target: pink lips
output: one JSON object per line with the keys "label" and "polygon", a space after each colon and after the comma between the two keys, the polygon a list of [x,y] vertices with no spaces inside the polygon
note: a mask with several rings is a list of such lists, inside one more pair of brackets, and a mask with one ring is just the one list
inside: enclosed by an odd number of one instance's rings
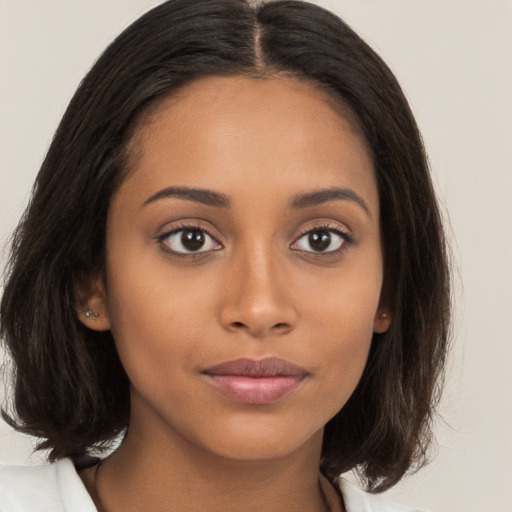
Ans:
{"label": "pink lips", "polygon": [[298,387],[304,378],[308,375],[307,371],[282,359],[274,357],[270,357],[262,360],[240,359],[225,362],[205,369],[202,373],[208,377],[213,385],[224,394],[235,401],[251,404],[267,404],[275,402],[289,394]]}

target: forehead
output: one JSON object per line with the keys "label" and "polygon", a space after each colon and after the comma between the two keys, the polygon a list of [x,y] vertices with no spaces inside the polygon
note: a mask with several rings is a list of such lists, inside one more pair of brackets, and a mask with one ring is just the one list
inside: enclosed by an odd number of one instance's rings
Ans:
{"label": "forehead", "polygon": [[295,110],[290,113],[307,115],[307,105],[303,104],[305,100],[310,104],[321,110],[319,114],[329,110],[350,121],[355,131],[359,131],[357,117],[343,100],[333,91],[309,79],[304,79],[284,73],[278,73],[270,76],[254,77],[241,75],[223,76],[212,75],[200,78],[186,84],[159,100],[154,107],[150,108],[146,116],[146,125],[154,121],[167,109],[173,109],[175,115],[184,110],[196,109],[201,110],[205,109],[210,112],[224,112],[227,107],[234,107],[238,110],[244,106],[248,112],[256,107],[259,110],[264,109],[270,105],[271,99],[274,106],[280,104],[285,109],[290,106],[296,106],[297,99],[305,108]]}
{"label": "forehead", "polygon": [[[215,120],[217,126],[228,117],[236,114],[238,118],[246,118],[247,122],[265,121],[263,113],[273,111],[287,113],[281,120],[294,122],[298,125],[319,122],[327,129],[342,124],[360,138],[369,154],[372,153],[359,126],[359,121],[355,113],[333,92],[312,82],[281,74],[277,74],[272,77],[254,78],[243,76],[211,76],[197,79],[174,91],[170,95],[159,100],[142,115],[135,131],[134,141],[143,141],[148,134],[153,139],[156,130],[169,127],[169,120],[179,123],[184,117],[190,121],[202,117],[209,117],[208,122]],[[279,125],[273,124],[272,129],[278,129]]]}
{"label": "forehead", "polygon": [[242,77],[207,77],[188,84],[160,102],[147,113],[139,124],[131,144],[132,166],[133,170],[127,181],[135,180],[139,189],[143,183],[149,188],[173,185],[206,187],[219,186],[227,188],[238,179],[248,187],[264,180],[266,185],[290,187],[290,179],[297,188],[319,188],[329,186],[345,186],[349,180],[351,185],[375,188],[372,158],[366,142],[352,113],[342,104],[325,91],[309,83],[288,77],[261,79]]}

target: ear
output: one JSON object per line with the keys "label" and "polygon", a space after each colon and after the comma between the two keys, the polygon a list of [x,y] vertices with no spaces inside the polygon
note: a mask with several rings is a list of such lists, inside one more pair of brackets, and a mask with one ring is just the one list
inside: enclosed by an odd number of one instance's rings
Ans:
{"label": "ear", "polygon": [[392,322],[392,316],[391,311],[387,308],[380,305],[375,316],[373,329],[374,333],[383,333],[387,331],[390,327]]}
{"label": "ear", "polygon": [[110,329],[110,320],[106,297],[105,287],[102,278],[96,277],[84,281],[78,288],[77,292],[79,299],[79,304],[77,312],[80,321],[88,328],[98,331],[105,331]]}

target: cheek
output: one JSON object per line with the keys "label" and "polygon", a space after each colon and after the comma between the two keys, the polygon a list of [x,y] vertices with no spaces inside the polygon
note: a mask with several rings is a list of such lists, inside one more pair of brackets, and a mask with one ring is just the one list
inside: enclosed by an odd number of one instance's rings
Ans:
{"label": "cheek", "polygon": [[318,398],[314,405],[318,409],[314,412],[323,418],[323,425],[342,409],[356,388],[360,380],[366,364],[372,340],[373,332],[370,326],[357,325],[353,318],[346,316],[345,321],[324,330],[319,345],[319,351],[321,351],[321,362],[317,370],[316,386],[312,393]]}
{"label": "cheek", "polygon": [[209,307],[199,285],[195,287],[195,281],[184,283],[169,271],[169,265],[161,258],[145,261],[144,256],[124,258],[128,251],[115,251],[115,246],[111,251],[111,261],[116,263],[108,266],[108,276],[107,299],[112,333],[123,365],[132,381],[142,377],[146,380],[169,375],[170,366],[168,361],[174,361],[173,370],[190,360],[194,352],[194,344],[201,326],[197,311],[207,312]]}
{"label": "cheek", "polygon": [[366,363],[373,336],[374,320],[379,303],[382,275],[378,264],[359,274],[354,272],[349,276],[343,276],[323,288],[323,293],[315,299],[310,296],[304,298],[308,305],[305,313],[309,319],[309,337],[317,341],[313,348],[321,359],[320,370],[322,377],[319,381],[325,386],[324,391],[331,405],[333,415],[342,407],[358,384]]}
{"label": "cheek", "polygon": [[375,258],[373,264],[356,266],[341,271],[331,279],[325,279],[321,281],[321,286],[316,294],[307,293],[312,289],[313,283],[307,283],[301,301],[304,305],[304,315],[313,321],[311,328],[317,329],[335,342],[341,338],[357,347],[362,340],[372,339],[374,321],[379,304],[382,282],[382,268],[379,260]]}
{"label": "cheek", "polygon": [[173,369],[178,364],[186,363],[187,359],[192,359],[194,348],[193,340],[198,339],[196,334],[198,327],[187,314],[187,309],[182,302],[181,307],[169,301],[167,307],[152,301],[142,303],[138,301],[125,301],[112,309],[112,333],[124,367],[129,375],[133,371],[137,371],[149,378],[154,375],[157,368],[162,367],[164,375],[169,372],[169,361],[174,361]]}
{"label": "cheek", "polygon": [[341,384],[342,389],[342,395],[350,394],[357,384],[365,366],[373,336],[373,315],[369,312],[365,315],[351,304],[341,309],[323,312],[322,320],[323,328],[316,331],[314,339],[319,339],[318,350],[321,354],[323,364],[322,369],[327,386],[336,390]]}

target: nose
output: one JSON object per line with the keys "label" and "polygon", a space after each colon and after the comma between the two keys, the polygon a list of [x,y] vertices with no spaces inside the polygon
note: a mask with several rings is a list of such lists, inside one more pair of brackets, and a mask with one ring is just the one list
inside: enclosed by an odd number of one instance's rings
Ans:
{"label": "nose", "polygon": [[290,333],[296,326],[298,315],[293,303],[289,275],[284,266],[279,264],[279,257],[272,254],[271,250],[251,250],[240,252],[231,264],[227,282],[223,290],[220,312],[220,322],[225,329],[231,332],[244,332],[253,338],[262,338]]}

